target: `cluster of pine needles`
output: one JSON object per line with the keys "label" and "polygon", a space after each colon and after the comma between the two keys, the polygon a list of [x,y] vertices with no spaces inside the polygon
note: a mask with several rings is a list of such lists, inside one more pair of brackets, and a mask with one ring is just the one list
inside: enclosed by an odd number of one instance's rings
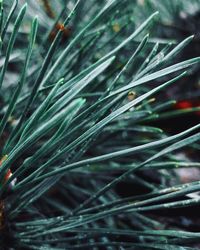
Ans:
{"label": "cluster of pine needles", "polygon": [[[198,123],[174,133],[165,128],[179,126],[170,119],[183,115],[196,114],[200,107],[193,107],[185,110],[176,110],[174,97],[168,93],[179,85],[179,92],[185,78],[189,78],[199,68],[200,57],[190,56],[183,60],[181,54],[195,39],[192,33],[180,40],[172,37],[157,38],[155,30],[164,22],[155,9],[155,1],[117,0],[55,0],[20,0],[6,1],[0,0],[0,106],[0,245],[0,249],[16,250],[41,249],[55,250],[90,249],[126,250],[148,249],[172,250],[197,249],[200,239],[200,231],[186,227],[187,214],[176,215],[188,206],[190,211],[194,211],[200,204],[200,181],[182,182],[176,171],[182,168],[200,167],[199,158],[186,157],[187,151],[198,152],[199,148],[200,132]],[[167,8],[180,1],[167,0],[163,4]],[[159,121],[170,121],[167,126],[159,126]]]}

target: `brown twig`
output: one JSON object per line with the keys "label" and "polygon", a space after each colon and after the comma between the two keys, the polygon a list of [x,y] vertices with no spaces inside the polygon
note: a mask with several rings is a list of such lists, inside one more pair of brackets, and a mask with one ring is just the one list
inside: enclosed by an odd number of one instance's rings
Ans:
{"label": "brown twig", "polygon": [[54,11],[53,11],[51,6],[48,0],[41,0],[42,2],[46,13],[50,18],[55,19],[55,15]]}

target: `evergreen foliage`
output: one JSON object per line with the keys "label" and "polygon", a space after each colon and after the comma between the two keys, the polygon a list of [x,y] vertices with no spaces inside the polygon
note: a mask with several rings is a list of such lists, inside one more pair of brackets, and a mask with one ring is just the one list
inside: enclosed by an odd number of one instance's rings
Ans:
{"label": "evergreen foliage", "polygon": [[[86,1],[80,0],[56,1],[40,0],[18,1],[0,1],[0,29],[1,39],[0,84],[1,88],[0,135],[1,164],[0,169],[0,249],[107,249],[111,250],[118,249],[195,249],[200,241],[200,233],[184,228],[183,223],[175,224],[165,221],[164,214],[188,207],[192,210],[200,204],[200,197],[194,193],[200,191],[200,181],[181,183],[174,170],[181,168],[200,167],[199,161],[177,156],[186,149],[199,150],[200,123],[173,134],[158,125],[156,121],[199,111],[198,107],[182,110],[173,110],[175,101],[165,93],[182,83],[183,79],[194,73],[199,66],[200,58],[192,56],[182,59],[181,54],[195,38],[190,34],[181,40],[171,42],[170,37],[158,39],[155,30],[158,24],[159,13],[155,12],[154,1],[137,1],[104,0]],[[143,21],[139,14],[144,11],[147,16]],[[168,0],[160,8],[172,2]]]}

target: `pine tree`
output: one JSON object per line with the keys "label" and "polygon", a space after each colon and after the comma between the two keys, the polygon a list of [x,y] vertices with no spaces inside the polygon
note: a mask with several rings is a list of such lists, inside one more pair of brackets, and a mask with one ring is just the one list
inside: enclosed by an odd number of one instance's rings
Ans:
{"label": "pine tree", "polygon": [[[1,95],[0,146],[1,151],[0,174],[0,249],[151,249],[196,249],[200,234],[186,229],[182,222],[175,225],[166,219],[163,214],[190,206],[191,210],[200,203],[200,198],[193,193],[200,191],[200,182],[181,183],[175,174],[174,169],[196,167],[200,166],[198,161],[178,156],[186,148],[199,149],[200,132],[198,124],[172,135],[157,125],[157,119],[176,117],[185,110],[169,112],[169,108],[174,106],[174,100],[166,97],[166,92],[181,82],[191,69],[199,65],[200,57],[176,61],[181,52],[193,39],[192,35],[176,44],[169,41],[158,43],[155,39],[152,29],[158,19],[159,14],[148,7],[149,15],[145,20],[135,17],[135,11],[142,9],[138,1],[120,0],[88,1],[54,1],[42,0],[18,1],[0,1],[1,65],[0,77]],[[193,108],[188,111],[196,112],[199,108]]]}

